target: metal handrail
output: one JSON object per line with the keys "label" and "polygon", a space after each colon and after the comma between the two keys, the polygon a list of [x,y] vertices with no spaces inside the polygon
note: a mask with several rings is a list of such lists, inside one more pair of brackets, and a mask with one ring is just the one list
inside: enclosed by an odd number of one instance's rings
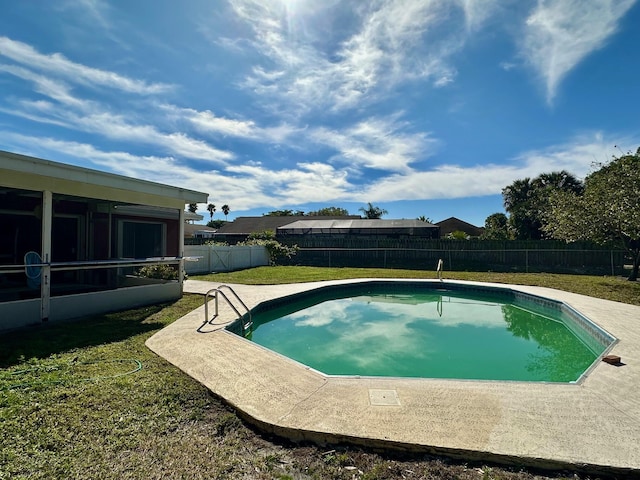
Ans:
{"label": "metal handrail", "polygon": [[[236,307],[230,300],[228,297],[221,289],[225,288],[229,290],[246,311],[248,315],[248,322],[241,322],[242,334],[244,336],[246,331],[253,325],[251,311],[233,289],[227,285],[221,285],[206,292],[204,300],[205,312],[205,322],[210,322],[219,315],[219,303],[218,296],[222,296],[229,306],[231,307],[241,321],[243,316]],[[209,299],[210,295],[214,297],[215,305],[215,312],[213,317],[209,319],[208,309]]]}
{"label": "metal handrail", "polygon": [[[177,264],[184,257],[152,257],[145,259],[117,260],[80,261],[60,262],[45,262],[30,264],[33,267],[42,267],[49,266],[52,271],[79,270],[85,270],[105,268],[128,267],[142,266],[152,264]],[[27,265],[23,264],[14,264],[12,265],[0,265],[0,273],[21,273]]]}

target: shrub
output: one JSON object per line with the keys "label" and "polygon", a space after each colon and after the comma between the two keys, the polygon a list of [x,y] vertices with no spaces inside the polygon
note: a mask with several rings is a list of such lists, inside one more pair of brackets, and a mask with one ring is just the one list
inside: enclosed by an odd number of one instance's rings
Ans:
{"label": "shrub", "polygon": [[203,243],[205,244],[202,245],[217,247],[215,246],[224,247],[229,246],[228,242],[223,241],[209,240]]}
{"label": "shrub", "polygon": [[172,280],[178,280],[178,270],[174,268],[170,265],[164,264],[155,264],[141,267],[137,272],[137,276],[144,277],[153,279]]}
{"label": "shrub", "polygon": [[270,265],[274,266],[277,265],[277,261],[282,258],[290,258],[298,252],[299,248],[297,245],[289,246],[282,244],[275,239],[275,234],[272,230],[267,230],[262,232],[255,232],[250,234],[244,242],[239,242],[238,245],[260,245],[266,247],[269,257]]}

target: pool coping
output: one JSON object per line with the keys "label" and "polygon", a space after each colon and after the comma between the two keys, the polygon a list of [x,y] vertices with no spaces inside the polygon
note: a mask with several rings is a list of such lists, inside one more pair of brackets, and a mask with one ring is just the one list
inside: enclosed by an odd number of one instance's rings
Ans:
{"label": "pool coping", "polygon": [[[446,280],[449,284],[496,286],[561,301],[578,311],[619,340],[607,353],[621,356],[621,365],[597,364],[577,384],[326,376],[226,331],[224,327],[237,317],[222,301],[219,316],[212,324],[204,324],[204,305],[147,339],[149,348],[200,382],[234,408],[246,420],[266,432],[300,442],[308,441],[325,445],[348,444],[383,450],[390,449],[437,454],[473,461],[489,461],[520,466],[555,469],[569,469],[606,474],[640,473],[640,397],[636,389],[640,382],[640,307],[539,287]],[[250,309],[261,302],[327,285],[392,280],[371,278],[351,280],[260,286],[231,284]],[[203,294],[221,284],[190,280],[183,285],[186,292]]]}

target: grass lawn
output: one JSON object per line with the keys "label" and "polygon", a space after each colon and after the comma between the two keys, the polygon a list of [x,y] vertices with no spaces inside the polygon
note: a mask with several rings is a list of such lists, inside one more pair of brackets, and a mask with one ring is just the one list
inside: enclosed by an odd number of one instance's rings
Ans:
{"label": "grass lawn", "polygon": [[[242,423],[236,415],[198,383],[147,349],[143,342],[152,334],[203,303],[201,296],[187,295],[177,302],[87,318],[74,322],[38,326],[0,335],[0,479],[165,479],[229,478],[234,479],[356,479],[445,478],[478,479],[586,478],[565,472],[545,473],[507,469],[492,465],[473,465],[426,456],[406,457],[375,453],[352,448],[325,448],[292,445],[260,435]],[[640,284],[613,278],[533,274],[447,273],[444,277],[547,286],[640,305]],[[434,272],[358,269],[338,269],[295,267],[264,267],[231,273],[210,275],[206,278],[219,282],[261,284],[361,277],[406,277],[433,278]]]}
{"label": "grass lawn", "polygon": [[[474,281],[518,284],[552,288],[640,306],[640,282],[630,282],[621,277],[572,275],[537,273],[453,272],[443,272],[443,279],[452,279]],[[262,267],[226,273],[219,273],[190,277],[197,280],[207,280],[216,282],[248,284],[274,284],[357,278],[416,278],[435,279],[436,275],[435,271],[384,269],[352,268],[326,268],[295,266],[278,266],[276,267]]]}

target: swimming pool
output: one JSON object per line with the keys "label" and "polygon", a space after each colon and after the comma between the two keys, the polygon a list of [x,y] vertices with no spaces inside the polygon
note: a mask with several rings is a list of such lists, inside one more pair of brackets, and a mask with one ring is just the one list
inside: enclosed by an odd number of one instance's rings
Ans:
{"label": "swimming pool", "polygon": [[[237,313],[221,302],[221,313],[206,331],[196,328],[202,324],[203,308],[199,308],[154,334],[146,343],[149,348],[191,376],[231,406],[260,431],[296,442],[330,445],[352,445],[374,449],[445,455],[474,462],[503,460],[511,465],[566,469],[570,464],[598,476],[612,468],[627,475],[640,469],[639,431],[640,403],[636,388],[640,381],[640,307],[547,288],[515,285],[481,284],[475,282],[424,280],[424,284],[494,287],[555,305],[570,312],[574,309],[617,338],[616,343],[603,353],[621,356],[622,362],[616,366],[597,361],[577,383],[491,381],[326,375],[248,340],[224,328],[237,319]],[[330,286],[337,292],[355,283],[372,282],[380,279],[363,279],[269,285],[231,285],[253,312],[289,303],[299,294]],[[188,280],[185,292],[203,295],[218,283]]]}
{"label": "swimming pool", "polygon": [[473,287],[442,283],[429,284],[398,281],[391,282],[377,281],[332,288],[318,289],[259,305],[253,312],[253,326],[246,336],[251,341],[328,375],[435,378],[559,382],[577,382],[613,341],[612,337],[581,315],[562,303],[501,288]]}

